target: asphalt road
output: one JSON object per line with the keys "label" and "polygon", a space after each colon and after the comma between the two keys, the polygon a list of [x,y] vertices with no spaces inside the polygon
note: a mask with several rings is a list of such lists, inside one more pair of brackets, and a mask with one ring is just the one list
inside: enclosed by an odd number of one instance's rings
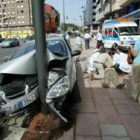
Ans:
{"label": "asphalt road", "polygon": [[5,60],[11,56],[13,52],[19,48],[19,45],[18,47],[6,48],[1,48],[0,46],[0,64],[4,62]]}
{"label": "asphalt road", "polygon": [[[0,131],[0,140],[20,140],[20,139],[22,136],[25,130],[26,129],[24,129],[20,127],[20,123],[21,123],[23,119],[21,116],[19,119],[18,117],[17,123],[18,121],[17,125],[12,125],[15,123],[15,119],[11,119],[11,120],[8,125],[9,126],[4,126],[6,127],[2,130],[4,131]],[[16,47],[8,48],[1,48],[0,46],[0,64],[4,62],[5,60],[11,56],[13,52],[17,50],[20,46]]]}

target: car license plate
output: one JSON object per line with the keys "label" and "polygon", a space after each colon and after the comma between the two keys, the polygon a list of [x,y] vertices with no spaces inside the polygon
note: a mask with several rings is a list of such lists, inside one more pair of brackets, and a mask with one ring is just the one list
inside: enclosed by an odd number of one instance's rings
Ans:
{"label": "car license plate", "polygon": [[35,99],[35,95],[33,95],[23,100],[18,103],[20,108],[22,108],[28,105],[34,101],[35,101],[36,97]]}

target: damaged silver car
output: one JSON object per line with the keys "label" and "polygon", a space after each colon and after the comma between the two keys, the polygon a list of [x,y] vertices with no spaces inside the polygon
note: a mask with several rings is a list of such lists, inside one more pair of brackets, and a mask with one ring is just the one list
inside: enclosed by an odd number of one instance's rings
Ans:
{"label": "damaged silver car", "polygon": [[[32,112],[34,112],[30,110],[36,110],[36,106],[40,106],[35,102],[39,102],[38,84],[37,75],[36,59],[35,41],[22,45],[16,52],[14,52],[10,59],[6,62],[0,65],[0,125],[2,125],[10,119],[10,118],[26,112],[28,112],[30,118]],[[48,71],[47,84],[48,89],[46,95],[46,100],[45,98],[46,103],[50,108],[51,111],[61,119],[66,122],[68,121],[61,113],[62,107],[67,98],[73,98],[73,102],[76,95],[80,99],[78,88],[76,80],[76,66],[74,56],[80,55],[80,51],[73,51],[68,43],[63,36],[54,36],[56,37],[51,37],[47,39],[47,53],[48,63],[47,67]],[[27,125],[27,118],[23,126]]]}

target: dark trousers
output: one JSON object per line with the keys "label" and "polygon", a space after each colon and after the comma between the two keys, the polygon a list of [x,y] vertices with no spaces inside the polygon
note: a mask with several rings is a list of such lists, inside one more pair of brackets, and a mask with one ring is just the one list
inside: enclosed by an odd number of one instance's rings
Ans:
{"label": "dark trousers", "polygon": [[85,49],[89,49],[90,39],[85,39]]}
{"label": "dark trousers", "polygon": [[125,74],[129,74],[125,72],[124,72],[119,68],[119,64],[115,64],[114,67],[114,68],[119,75]]}
{"label": "dark trousers", "polygon": [[99,48],[99,46],[102,42],[103,41],[97,40],[97,48]]}

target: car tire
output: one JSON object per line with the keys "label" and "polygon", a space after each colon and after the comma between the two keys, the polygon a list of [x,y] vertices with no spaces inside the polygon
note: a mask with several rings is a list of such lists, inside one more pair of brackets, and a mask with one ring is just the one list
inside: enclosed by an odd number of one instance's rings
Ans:
{"label": "car tire", "polygon": [[81,98],[79,88],[77,81],[76,81],[74,85],[73,89],[71,93],[71,102],[75,104],[76,103],[80,103],[81,102]]}
{"label": "car tire", "polygon": [[81,102],[81,98],[79,89],[78,84],[76,81],[73,88],[74,89],[70,92],[69,92],[64,103],[65,105],[72,106],[76,104]]}

